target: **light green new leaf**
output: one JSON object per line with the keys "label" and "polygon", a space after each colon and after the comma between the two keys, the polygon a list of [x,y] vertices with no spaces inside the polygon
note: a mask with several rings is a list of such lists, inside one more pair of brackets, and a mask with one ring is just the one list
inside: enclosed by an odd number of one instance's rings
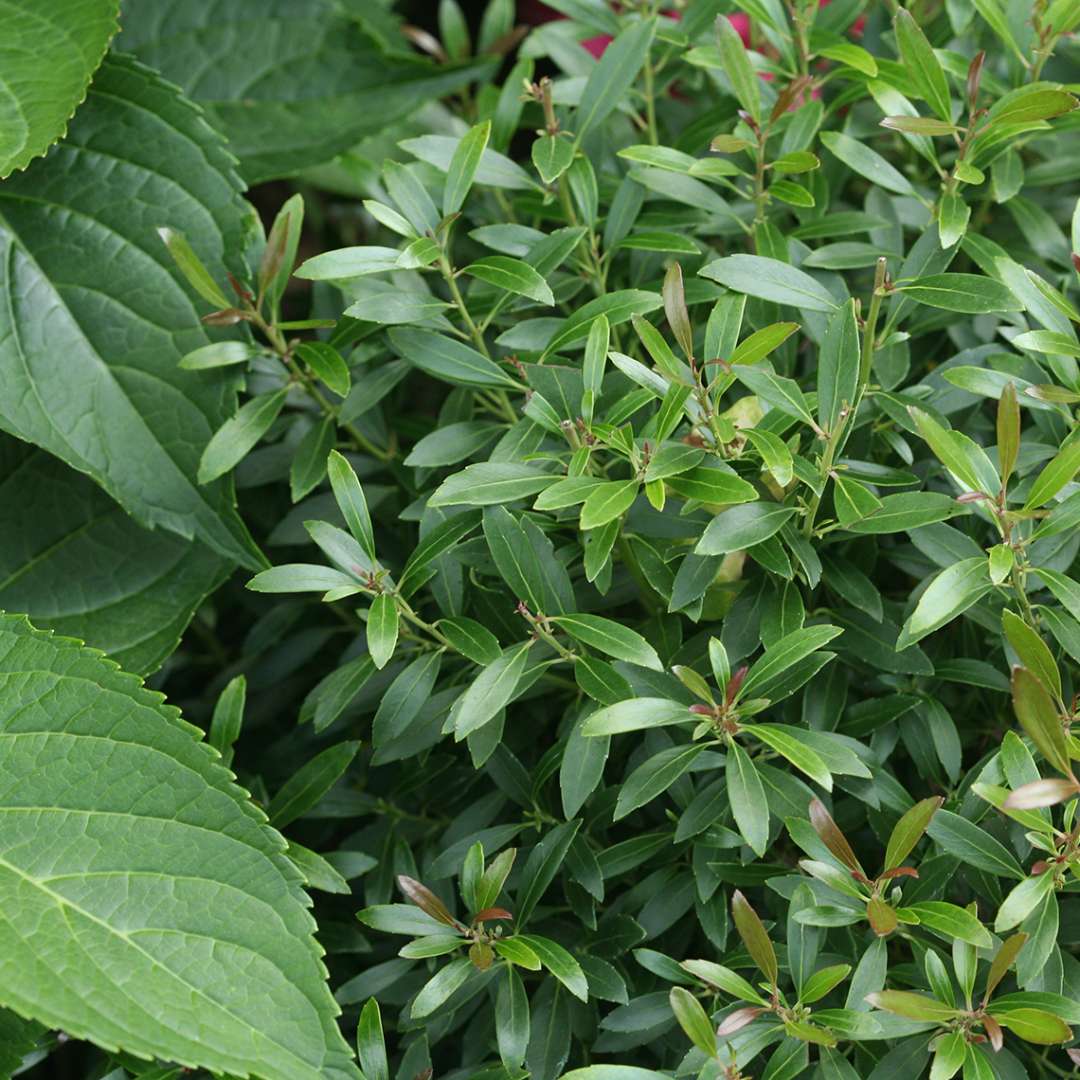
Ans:
{"label": "light green new leaf", "polygon": [[989,576],[986,557],[979,556],[961,560],[939,573],[923,593],[914,611],[905,623],[896,642],[896,649],[901,651],[960,615],[994,588]]}
{"label": "light green new leaf", "polygon": [[618,518],[630,508],[637,496],[639,484],[636,479],[604,482],[592,490],[583,503],[580,519],[581,529],[586,530],[598,528]]}
{"label": "light green new leaf", "polygon": [[983,449],[964,434],[944,428],[931,417],[917,408],[911,407],[909,412],[923,438],[933,452],[963,487],[992,496],[996,494],[1000,483],[997,471]]}
{"label": "light green new leaf", "polygon": [[442,209],[444,216],[456,213],[462,206],[475,177],[481,158],[490,136],[491,122],[487,120],[476,125],[463,137],[455,150],[448,169],[444,188]]}
{"label": "light green new leaf", "polygon": [[200,484],[207,484],[217,479],[236,466],[257,444],[278,416],[286,400],[287,390],[283,389],[253,398],[244,404],[237,413],[218,429],[205,447],[199,463],[198,480]]}
{"label": "light green new leaf", "polygon": [[1045,871],[1038,874],[1029,876],[1013,888],[999,907],[994,926],[995,932],[1001,934],[1017,926],[1054,890],[1054,875],[1052,871]]}
{"label": "light green new leaf", "polygon": [[385,1046],[383,1029],[379,1005],[375,998],[369,998],[361,1011],[357,1031],[357,1047],[359,1060],[362,1071],[367,1080],[390,1080],[390,1075]]}
{"label": "light green new leaf", "polygon": [[7,744],[1,762],[0,894],[7,917],[0,928],[0,1003],[53,1027],[112,1048],[220,1072],[282,1080],[360,1077],[340,1034],[298,872],[286,856],[284,843],[178,712],[91,649],[34,630],[21,617],[0,617],[0,676],[19,679],[20,692],[0,707],[0,729]]}
{"label": "light green new leaf", "polygon": [[684,1032],[699,1050],[711,1057],[717,1054],[717,1041],[711,1020],[698,1000],[685,988],[676,986],[669,992],[669,1000],[671,1008]]}
{"label": "light green new leaf", "polygon": [[1063,448],[1042,470],[1033,483],[1024,506],[1025,511],[1047,505],[1064,486],[1073,480],[1080,468],[1080,438],[1077,438]]}
{"label": "light green new leaf", "polygon": [[370,607],[366,628],[366,637],[369,654],[377,669],[383,669],[392,657],[397,643],[398,631],[398,613],[394,597],[384,592],[376,597]]}
{"label": "light green new leaf", "polygon": [[894,869],[901,865],[925,833],[933,817],[944,801],[939,797],[932,797],[918,802],[903,815],[894,827],[888,841],[883,866],[884,870]]}
{"label": "light green new leaf", "polygon": [[741,342],[727,359],[729,363],[749,365],[755,363],[771,353],[800,328],[797,323],[776,323],[754,332]]}
{"label": "light green new leaf", "polygon": [[573,141],[565,136],[546,134],[537,138],[531,146],[531,161],[545,184],[552,184],[569,168],[574,158],[575,150]]}

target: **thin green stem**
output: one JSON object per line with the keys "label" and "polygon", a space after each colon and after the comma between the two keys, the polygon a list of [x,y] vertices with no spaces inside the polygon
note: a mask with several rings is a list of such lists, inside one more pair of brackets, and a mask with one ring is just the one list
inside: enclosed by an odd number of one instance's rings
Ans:
{"label": "thin green stem", "polygon": [[396,454],[393,446],[384,449],[377,446],[354,425],[339,420],[339,407],[330,402],[319,389],[314,378],[308,375],[292,356],[288,343],[278,327],[266,321],[254,308],[249,314],[252,323],[262,332],[290,373],[294,381],[300,384],[325,415],[348,434],[356,446],[381,461],[386,462],[393,460]]}
{"label": "thin green stem", "polygon": [[644,66],[644,90],[646,106],[646,123],[648,138],[651,145],[658,145],[659,141],[655,103],[655,73],[651,57],[647,55]]}
{"label": "thin green stem", "polygon": [[469,312],[456,281],[455,273],[445,253],[440,256],[439,263],[440,270],[446,283],[453,301],[469,333],[477,347],[486,357],[490,358],[490,354],[483,334]]}
{"label": "thin green stem", "polygon": [[842,411],[834,429],[827,434],[826,444],[819,463],[819,474],[821,481],[821,491],[814,494],[808,506],[803,525],[803,532],[808,538],[813,535],[816,517],[836,457],[845,442],[849,427],[853,420],[869,383],[876,344],[876,328],[887,281],[886,260],[882,256],[876,265],[874,285],[868,312],[864,325],[858,379],[854,401]]}
{"label": "thin green stem", "polygon": [[1025,579],[1025,573],[1014,558],[1014,561],[1010,576],[1011,583],[1025,620],[1032,629],[1037,629],[1037,622],[1035,614],[1027,594]]}

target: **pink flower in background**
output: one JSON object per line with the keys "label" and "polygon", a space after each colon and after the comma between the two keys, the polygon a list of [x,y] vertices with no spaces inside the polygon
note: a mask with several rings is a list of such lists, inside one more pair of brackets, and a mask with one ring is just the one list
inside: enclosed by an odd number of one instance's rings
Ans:
{"label": "pink flower in background", "polygon": [[615,39],[610,35],[599,35],[594,37],[583,40],[580,44],[595,57],[599,59],[603,54],[609,44]]}
{"label": "pink flower in background", "polygon": [[749,46],[750,42],[750,23],[749,16],[740,12],[728,17],[729,21],[739,34],[743,41],[744,45]]}
{"label": "pink flower in background", "polygon": [[[518,10],[519,16],[523,21],[532,25],[536,25],[565,18],[562,14],[550,8],[539,0],[519,0]],[[613,40],[612,35],[597,35],[583,40],[581,44],[590,54],[599,59]],[[750,20],[748,15],[740,11],[727,17],[740,36],[745,46],[750,46]],[[854,36],[861,36],[865,25],[865,16],[860,16],[852,26],[851,31]],[[764,72],[760,76],[765,80],[770,82],[773,78],[771,73]],[[831,0],[820,0],[820,5],[825,6]],[[820,97],[819,91],[814,89],[813,97]],[[675,18],[679,17],[677,12],[671,15]]]}

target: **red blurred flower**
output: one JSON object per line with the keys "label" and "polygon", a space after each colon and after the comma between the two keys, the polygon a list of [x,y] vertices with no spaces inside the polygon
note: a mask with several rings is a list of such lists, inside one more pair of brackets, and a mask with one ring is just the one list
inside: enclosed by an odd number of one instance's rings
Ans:
{"label": "red blurred flower", "polygon": [[582,40],[581,45],[595,57],[598,59],[602,56],[608,45],[615,39],[610,35],[600,35]]}

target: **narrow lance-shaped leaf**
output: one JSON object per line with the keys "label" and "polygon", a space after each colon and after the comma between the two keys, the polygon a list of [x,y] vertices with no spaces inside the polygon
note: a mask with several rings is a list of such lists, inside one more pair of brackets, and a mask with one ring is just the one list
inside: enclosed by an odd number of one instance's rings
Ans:
{"label": "narrow lance-shaped leaf", "polygon": [[812,826],[833,855],[850,870],[861,875],[866,876],[846,837],[836,824],[822,802],[815,798],[809,804],[809,816]]}
{"label": "narrow lance-shaped leaf", "polygon": [[686,303],[681,266],[674,261],[669,267],[665,275],[662,292],[664,307],[668,323],[685,356],[690,359],[693,355],[693,334]]}
{"label": "narrow lance-shaped leaf", "polygon": [[443,215],[455,214],[459,211],[471,187],[485,147],[491,134],[491,120],[485,120],[469,130],[462,138],[450,161],[450,166],[446,172],[446,185],[443,190]]}
{"label": "narrow lance-shaped leaf", "polygon": [[206,446],[199,463],[198,478],[200,483],[207,484],[217,479],[236,466],[255,446],[278,416],[285,402],[287,391],[283,389],[272,393],[258,396],[245,403],[234,416],[218,429]]}
{"label": "narrow lance-shaped leaf", "polygon": [[724,70],[740,104],[755,120],[761,120],[761,98],[758,77],[747,54],[741,35],[730,19],[723,15],[718,15],[715,23],[720,56]]}
{"label": "narrow lance-shaped leaf", "polygon": [[1076,438],[1067,445],[1048,463],[1044,467],[1033,483],[1024,506],[1025,511],[1048,504],[1059,491],[1075,477],[1080,468],[1080,438]]}
{"label": "narrow lance-shaped leaf", "polygon": [[774,947],[758,915],[750,905],[740,890],[736,889],[732,895],[731,909],[736,928],[743,943],[754,962],[772,985],[776,986],[778,975],[778,966]]}
{"label": "narrow lance-shaped leaf", "polygon": [[1068,742],[1057,708],[1045,687],[1032,672],[1021,666],[1014,666],[1012,674],[1012,689],[1013,705],[1018,719],[1026,734],[1030,737],[1049,764],[1067,776],[1072,776]]}
{"label": "narrow lance-shaped leaf", "polygon": [[769,829],[769,811],[764,789],[759,774],[752,761],[741,746],[734,741],[729,744],[727,755],[726,774],[728,797],[738,830],[750,848],[761,857],[767,848]]}
{"label": "narrow lance-shaped leaf", "polygon": [[367,1080],[389,1080],[390,1075],[384,1040],[380,1009],[376,998],[370,998],[365,1004],[360,1014],[357,1033],[357,1048],[361,1068]]}
{"label": "narrow lance-shaped leaf", "polygon": [[894,25],[897,41],[904,64],[918,87],[921,95],[940,118],[950,123],[952,119],[948,83],[944,72],[922,30],[910,12],[902,8],[897,13]]}
{"label": "narrow lance-shaped leaf", "polygon": [[363,490],[352,466],[342,454],[335,450],[330,453],[328,460],[328,473],[335,498],[350,531],[373,564],[376,560],[372,522]]}
{"label": "narrow lance-shaped leaf", "polygon": [[1009,382],[1002,392],[998,406],[996,424],[999,466],[1003,486],[1007,484],[1016,462],[1020,444],[1020,415],[1014,382]]}
{"label": "narrow lance-shaped leaf", "polygon": [[697,1048],[710,1057],[715,1056],[717,1049],[716,1035],[708,1016],[698,1000],[683,987],[675,987],[670,991],[669,1000],[673,1011],[681,1027]]}
{"label": "narrow lance-shaped leaf", "polygon": [[884,870],[899,868],[926,831],[933,817],[944,801],[941,797],[931,797],[916,804],[903,815],[894,828],[890,836],[885,855]]}
{"label": "narrow lance-shaped leaf", "polygon": [[390,660],[396,647],[399,628],[398,610],[394,597],[388,593],[380,593],[373,601],[369,610],[366,631],[366,636],[369,654],[376,667],[381,670]]}
{"label": "narrow lance-shaped leaf", "polygon": [[591,129],[602,123],[624,97],[637,78],[651,45],[656,23],[654,18],[646,18],[627,26],[605,50],[603,55],[589,76],[582,93],[574,123],[576,144],[580,145],[582,139]]}

